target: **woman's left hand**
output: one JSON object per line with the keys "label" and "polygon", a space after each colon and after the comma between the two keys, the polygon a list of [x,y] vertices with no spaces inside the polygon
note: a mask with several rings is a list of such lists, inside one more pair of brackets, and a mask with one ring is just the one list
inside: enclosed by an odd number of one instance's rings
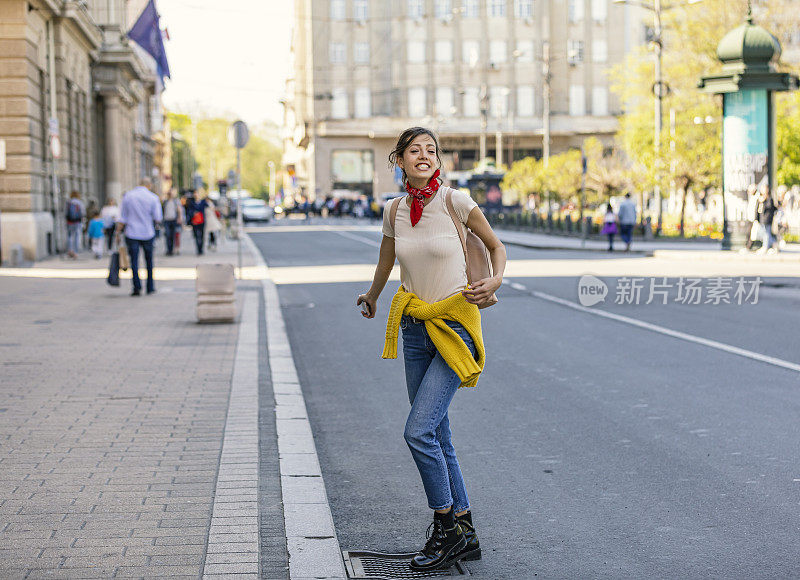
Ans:
{"label": "woman's left hand", "polygon": [[494,276],[480,280],[473,284],[466,287],[462,292],[468,302],[474,304],[479,304],[484,302],[496,292],[500,287],[502,283],[502,277],[498,276]]}

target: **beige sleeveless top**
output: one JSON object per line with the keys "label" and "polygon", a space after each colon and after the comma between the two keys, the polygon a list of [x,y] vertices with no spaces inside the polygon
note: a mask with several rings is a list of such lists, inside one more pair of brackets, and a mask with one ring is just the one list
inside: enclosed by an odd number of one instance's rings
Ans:
{"label": "beige sleeveless top", "polygon": [[449,188],[452,192],[452,202],[457,218],[465,225],[469,214],[477,205],[468,195],[460,191],[442,186],[424,209],[420,221],[412,228],[410,218],[410,209],[407,196],[400,201],[393,230],[390,218],[391,202],[386,204],[383,219],[382,234],[395,239],[395,250],[401,271],[401,281],[405,289],[413,293],[423,300],[430,303],[445,299],[459,292],[467,285],[466,264],[459,236],[447,210],[444,197]]}

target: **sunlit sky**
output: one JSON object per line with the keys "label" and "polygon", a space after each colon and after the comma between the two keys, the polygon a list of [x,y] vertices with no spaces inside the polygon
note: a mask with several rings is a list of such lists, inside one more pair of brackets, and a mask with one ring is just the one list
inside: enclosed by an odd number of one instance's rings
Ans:
{"label": "sunlit sky", "polygon": [[170,40],[165,43],[173,80],[166,80],[164,103],[171,110],[190,113],[231,114],[253,124],[268,120],[280,123],[282,119],[282,108],[278,101],[283,95],[289,61],[293,6],[292,0],[156,0],[162,27],[168,29]]}

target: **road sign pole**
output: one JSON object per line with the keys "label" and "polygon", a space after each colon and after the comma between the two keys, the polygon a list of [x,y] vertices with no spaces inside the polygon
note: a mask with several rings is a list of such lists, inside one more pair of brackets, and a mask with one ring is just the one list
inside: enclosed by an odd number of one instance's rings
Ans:
{"label": "road sign pole", "polygon": [[238,191],[237,202],[237,234],[238,256],[238,263],[239,279],[242,280],[242,247],[243,225],[242,198],[241,169],[241,149],[237,147],[237,187]]}
{"label": "road sign pole", "polygon": [[241,164],[241,149],[245,147],[249,139],[249,132],[246,124],[242,121],[238,120],[231,125],[228,130],[228,139],[231,145],[236,148],[236,159],[237,163],[236,180],[238,193],[236,197],[237,227],[237,241],[238,261],[239,279],[242,280],[242,247],[243,225],[242,201]]}

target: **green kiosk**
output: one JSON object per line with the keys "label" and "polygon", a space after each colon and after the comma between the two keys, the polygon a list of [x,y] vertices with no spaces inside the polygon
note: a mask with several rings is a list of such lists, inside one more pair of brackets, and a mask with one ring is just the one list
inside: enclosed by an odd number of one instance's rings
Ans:
{"label": "green kiosk", "polygon": [[773,64],[781,55],[781,46],[777,39],[765,29],[753,24],[752,12],[749,11],[746,22],[728,33],[718,45],[717,56],[723,65],[721,74],[702,77],[699,86],[704,92],[723,95],[722,169],[723,199],[723,249],[737,249],[743,247],[749,235],[749,224],[747,220],[748,198],[748,186],[766,183],[774,192],[775,181],[775,119],[774,92],[792,90],[798,88],[798,76],[776,71]]}

